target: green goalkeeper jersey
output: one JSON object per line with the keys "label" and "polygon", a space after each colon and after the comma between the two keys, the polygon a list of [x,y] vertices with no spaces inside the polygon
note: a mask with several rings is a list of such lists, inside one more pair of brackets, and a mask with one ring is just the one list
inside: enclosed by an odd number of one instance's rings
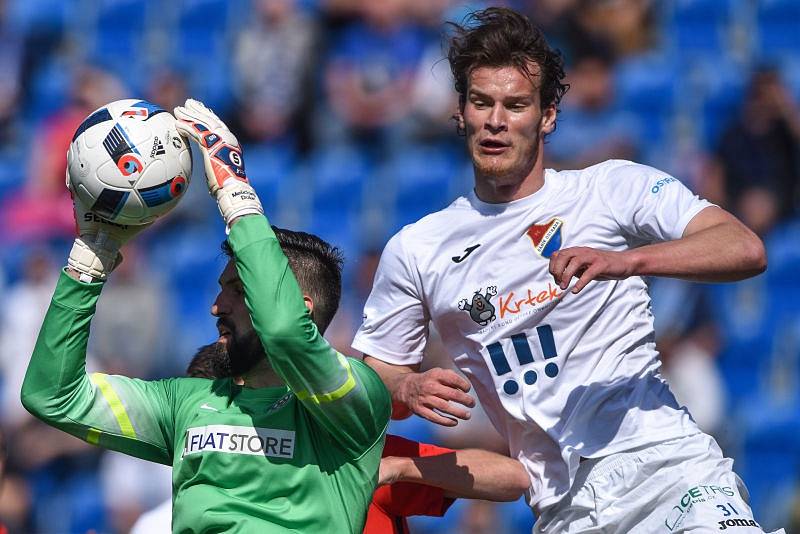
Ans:
{"label": "green goalkeeper jersey", "polygon": [[39,418],[90,443],[152,461],[173,466],[173,532],[259,532],[360,533],[376,482],[385,431],[390,415],[390,397],[378,376],[361,362],[343,357],[324,340],[311,320],[295,278],[275,236],[264,217],[250,216],[238,220],[229,237],[251,317],[271,364],[287,386],[252,389],[235,385],[230,379],[177,378],[149,381],[99,373],[86,376],[85,357],[90,325],[103,284],[79,282],[62,273],[40,333],[22,388],[22,403]]}

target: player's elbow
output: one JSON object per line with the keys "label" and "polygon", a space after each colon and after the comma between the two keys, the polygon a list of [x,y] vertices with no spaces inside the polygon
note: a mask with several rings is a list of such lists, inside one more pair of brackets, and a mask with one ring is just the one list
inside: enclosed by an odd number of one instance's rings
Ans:
{"label": "player's elbow", "polygon": [[45,419],[46,417],[48,403],[40,390],[34,387],[26,380],[24,381],[20,394],[20,401],[25,409],[34,416],[40,419]]}
{"label": "player's elbow", "polygon": [[530,480],[525,469],[519,461],[505,457],[496,463],[494,472],[495,482],[495,490],[489,495],[482,498],[499,502],[509,502],[518,500],[530,487]]}
{"label": "player's elbow", "polygon": [[765,247],[761,239],[753,233],[742,243],[742,257],[745,270],[749,276],[755,276],[764,272],[767,268],[767,255]]}
{"label": "player's elbow", "polygon": [[520,498],[530,487],[530,480],[526,471],[522,464],[515,460],[511,460],[515,464],[509,479],[509,501],[514,501]]}

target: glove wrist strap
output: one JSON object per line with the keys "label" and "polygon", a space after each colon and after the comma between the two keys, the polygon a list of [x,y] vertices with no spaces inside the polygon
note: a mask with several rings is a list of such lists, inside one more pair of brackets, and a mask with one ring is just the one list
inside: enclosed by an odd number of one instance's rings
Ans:
{"label": "glove wrist strap", "polygon": [[79,273],[81,281],[106,280],[107,276],[121,261],[118,247],[113,240],[100,240],[94,239],[90,236],[81,236],[76,239],[70,252],[68,266]]}
{"label": "glove wrist strap", "polygon": [[242,215],[255,214],[263,214],[263,208],[253,188],[248,183],[237,180],[227,180],[224,187],[217,190],[216,195],[219,210],[227,227],[233,219]]}

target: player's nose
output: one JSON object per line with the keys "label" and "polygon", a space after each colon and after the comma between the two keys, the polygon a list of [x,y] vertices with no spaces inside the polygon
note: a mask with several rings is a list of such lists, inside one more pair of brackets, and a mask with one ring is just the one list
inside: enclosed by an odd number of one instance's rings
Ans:
{"label": "player's nose", "polygon": [[211,306],[210,313],[211,311],[212,316],[218,317],[223,314],[224,310],[222,304],[222,293],[220,292],[215,299]]}
{"label": "player's nose", "polygon": [[496,103],[492,108],[486,120],[485,127],[493,133],[497,133],[506,129],[506,119],[503,106],[499,103]]}

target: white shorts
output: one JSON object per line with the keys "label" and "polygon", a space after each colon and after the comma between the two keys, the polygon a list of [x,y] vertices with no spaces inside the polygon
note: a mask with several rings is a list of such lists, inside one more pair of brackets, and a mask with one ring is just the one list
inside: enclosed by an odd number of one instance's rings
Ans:
{"label": "white shorts", "polygon": [[532,532],[545,534],[566,533],[639,533],[643,534],[729,531],[733,534],[752,534],[765,532],[754,519],[748,503],[749,495],[742,481],[732,470],[733,460],[724,457],[715,440],[706,434],[701,433],[595,459],[585,460],[580,464],[572,490],[560,501],[542,510]]}

